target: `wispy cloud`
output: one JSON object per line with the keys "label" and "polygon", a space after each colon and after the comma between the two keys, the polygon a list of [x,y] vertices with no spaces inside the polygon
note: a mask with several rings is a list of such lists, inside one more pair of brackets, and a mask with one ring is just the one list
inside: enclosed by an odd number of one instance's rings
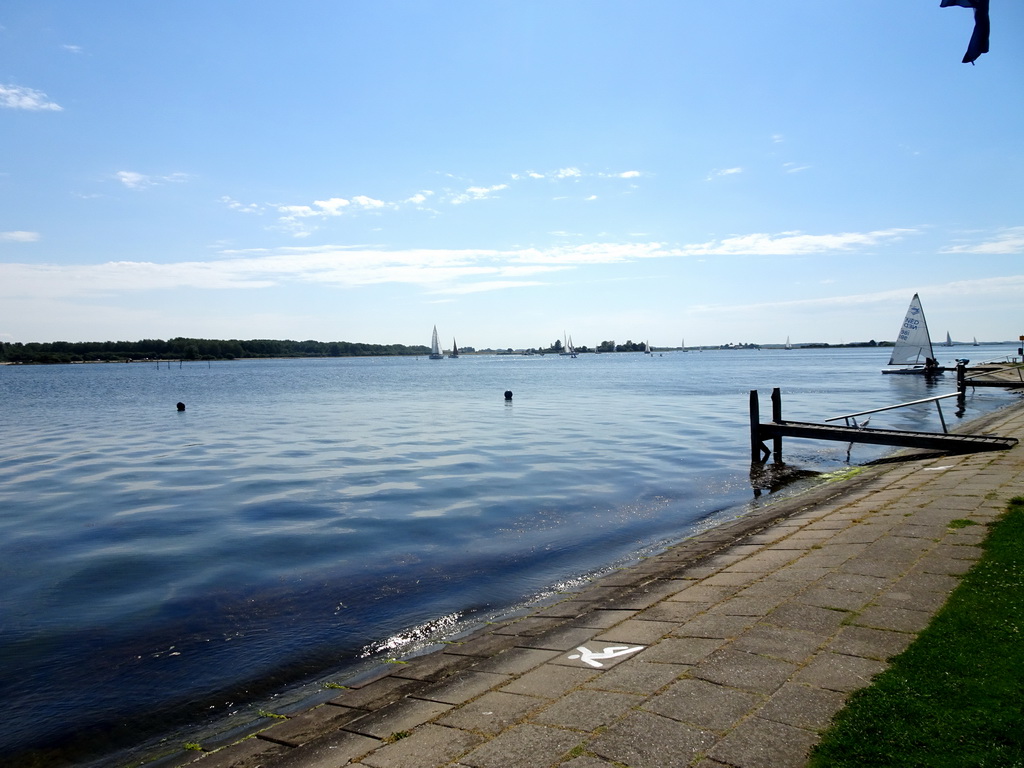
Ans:
{"label": "wispy cloud", "polygon": [[714,179],[726,176],[735,175],[742,173],[744,169],[741,167],[731,167],[733,168],[719,169],[713,169],[708,175],[705,180],[710,181]]}
{"label": "wispy cloud", "polygon": [[955,254],[1006,255],[1024,253],[1024,227],[1012,227],[1003,230],[993,237],[978,243],[955,245],[944,248],[939,252]]}
{"label": "wispy cloud", "polygon": [[188,174],[182,173],[174,173],[163,176],[159,176],[147,175],[132,171],[119,171],[114,174],[115,178],[128,188],[139,190],[167,183],[180,183],[188,180]]}
{"label": "wispy cloud", "polygon": [[62,46],[66,51],[75,54],[81,54],[83,51],[82,47],[77,45],[71,44],[66,44]]}
{"label": "wispy cloud", "polygon": [[449,201],[454,205],[460,205],[472,201],[476,201],[489,199],[493,197],[495,193],[508,189],[508,184],[498,184],[488,187],[481,187],[477,186],[468,188],[463,192],[449,196]]}
{"label": "wispy cloud", "polygon": [[[924,285],[917,285],[875,292],[814,298],[741,305],[744,312],[755,314],[772,311],[799,309],[816,309],[832,311],[844,308],[862,309],[874,305],[880,306],[897,302],[905,309],[905,303],[914,292],[919,292],[932,300],[946,297],[961,300],[967,296],[980,299],[986,297],[991,299],[1016,297],[1024,287],[1024,274],[1016,275]],[[724,314],[735,313],[741,306],[720,304],[690,305],[688,311],[692,313]]]}
{"label": "wispy cloud", "polygon": [[0,232],[0,241],[7,242],[34,242],[40,239],[39,233],[30,231],[8,231],[4,232]]}
{"label": "wispy cloud", "polygon": [[[384,284],[413,284],[431,293],[463,294],[540,285],[546,275],[596,265],[623,264],[642,260],[682,258],[711,255],[732,256],[775,254],[803,255],[863,249],[897,240],[915,230],[894,229],[862,233],[811,235],[796,233],[742,235],[703,243],[669,247],[662,243],[598,243],[503,250],[475,249],[416,249],[396,250],[334,246],[316,246],[219,252],[217,260],[159,264],[129,261],[89,265],[0,264],[0,296],[95,296],[130,291],[146,291],[186,287],[198,289],[242,289],[296,283],[318,283],[346,288]],[[343,210],[347,207],[333,203],[319,207],[320,215],[331,209]]]}
{"label": "wispy cloud", "polygon": [[30,88],[9,84],[0,86],[0,107],[33,111],[62,111],[62,107],[49,99],[45,93]]}
{"label": "wispy cloud", "polygon": [[[584,181],[589,178],[601,180],[635,180],[644,174],[639,170],[586,173],[577,167],[567,166],[548,172],[528,171],[508,174],[508,181],[500,181],[490,184],[472,184],[459,188],[447,188],[435,190],[422,190],[406,197],[391,201],[376,199],[365,195],[341,196],[311,202],[291,203],[244,203],[227,196],[220,200],[231,209],[241,212],[261,212],[268,209],[278,212],[278,221],[273,228],[287,232],[298,238],[306,238],[319,229],[324,222],[334,217],[370,212],[396,211],[408,207],[437,214],[447,206],[458,206],[498,199],[515,184],[527,184],[538,181],[554,184]],[[124,183],[138,187],[151,183],[150,178],[122,171]],[[597,193],[584,194],[583,200],[592,201],[598,199]],[[447,179],[457,178],[452,174],[442,174]]]}
{"label": "wispy cloud", "polygon": [[797,173],[802,171],[807,170],[812,167],[809,165],[799,165],[795,163],[791,162],[783,163],[783,168],[786,173]]}
{"label": "wispy cloud", "polygon": [[899,240],[906,236],[915,234],[918,230],[907,228],[894,228],[860,233],[846,233],[813,235],[795,231],[784,232],[775,234],[759,233],[732,236],[727,238],[683,246],[679,251],[688,255],[806,255],[873,247],[885,243]]}

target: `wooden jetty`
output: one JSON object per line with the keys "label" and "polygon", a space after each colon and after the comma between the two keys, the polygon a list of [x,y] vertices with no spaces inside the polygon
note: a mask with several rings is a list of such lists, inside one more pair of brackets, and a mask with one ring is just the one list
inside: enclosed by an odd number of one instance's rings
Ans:
{"label": "wooden jetty", "polygon": [[[854,443],[860,443],[920,448],[959,453],[1008,449],[1017,444],[1018,439],[983,435],[972,435],[907,431],[789,421],[782,419],[781,396],[779,388],[774,388],[772,394],[772,422],[761,423],[757,389],[750,392],[751,461],[755,464],[763,464],[774,453],[774,462],[782,464],[782,437],[794,437]],[[906,403],[837,418],[848,418],[912,404]],[[914,401],[914,404],[939,400],[959,393]],[[774,444],[770,451],[765,442],[770,439]]]}

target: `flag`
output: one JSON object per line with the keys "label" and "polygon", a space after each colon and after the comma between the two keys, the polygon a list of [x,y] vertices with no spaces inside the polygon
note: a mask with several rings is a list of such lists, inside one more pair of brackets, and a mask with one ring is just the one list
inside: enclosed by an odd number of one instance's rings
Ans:
{"label": "flag", "polygon": [[990,20],[989,15],[989,0],[941,0],[940,7],[956,6],[974,9],[975,24],[970,41],[962,62],[973,64],[980,55],[989,51]]}

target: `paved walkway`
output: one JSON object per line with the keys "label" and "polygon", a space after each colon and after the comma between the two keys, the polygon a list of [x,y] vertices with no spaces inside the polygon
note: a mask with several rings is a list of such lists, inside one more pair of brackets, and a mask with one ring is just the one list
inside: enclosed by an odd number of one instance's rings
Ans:
{"label": "paved walkway", "polygon": [[[224,749],[175,761],[199,768],[331,768],[348,765],[369,768],[548,768],[667,768],[781,768],[804,765],[809,750],[851,692],[862,687],[915,638],[978,556],[985,526],[948,527],[955,518],[987,523],[1002,513],[1009,498],[1024,493],[1024,445],[1010,450],[957,456],[920,455],[869,468],[857,476],[769,506],[752,516],[712,531],[565,596],[562,601],[465,638],[439,652],[419,657],[333,699]],[[972,432],[1024,438],[1024,404],[1018,403],[970,427]]]}

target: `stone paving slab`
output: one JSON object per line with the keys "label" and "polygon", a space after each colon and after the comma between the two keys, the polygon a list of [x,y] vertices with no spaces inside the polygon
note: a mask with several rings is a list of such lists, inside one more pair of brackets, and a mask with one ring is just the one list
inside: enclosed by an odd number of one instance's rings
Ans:
{"label": "stone paving slab", "polygon": [[[519,768],[676,768],[802,768],[812,747],[851,693],[865,686],[913,641],[980,555],[986,526],[1024,486],[1024,447],[1006,451],[956,456],[908,451],[898,459],[866,468],[858,475],[764,507],[599,580],[447,644],[441,650],[378,670],[328,702],[273,724],[259,735],[203,755],[184,754],[162,766],[195,764],[202,768]],[[977,430],[1024,438],[1024,403],[985,418]],[[979,524],[951,529],[950,522],[965,519]]]}

